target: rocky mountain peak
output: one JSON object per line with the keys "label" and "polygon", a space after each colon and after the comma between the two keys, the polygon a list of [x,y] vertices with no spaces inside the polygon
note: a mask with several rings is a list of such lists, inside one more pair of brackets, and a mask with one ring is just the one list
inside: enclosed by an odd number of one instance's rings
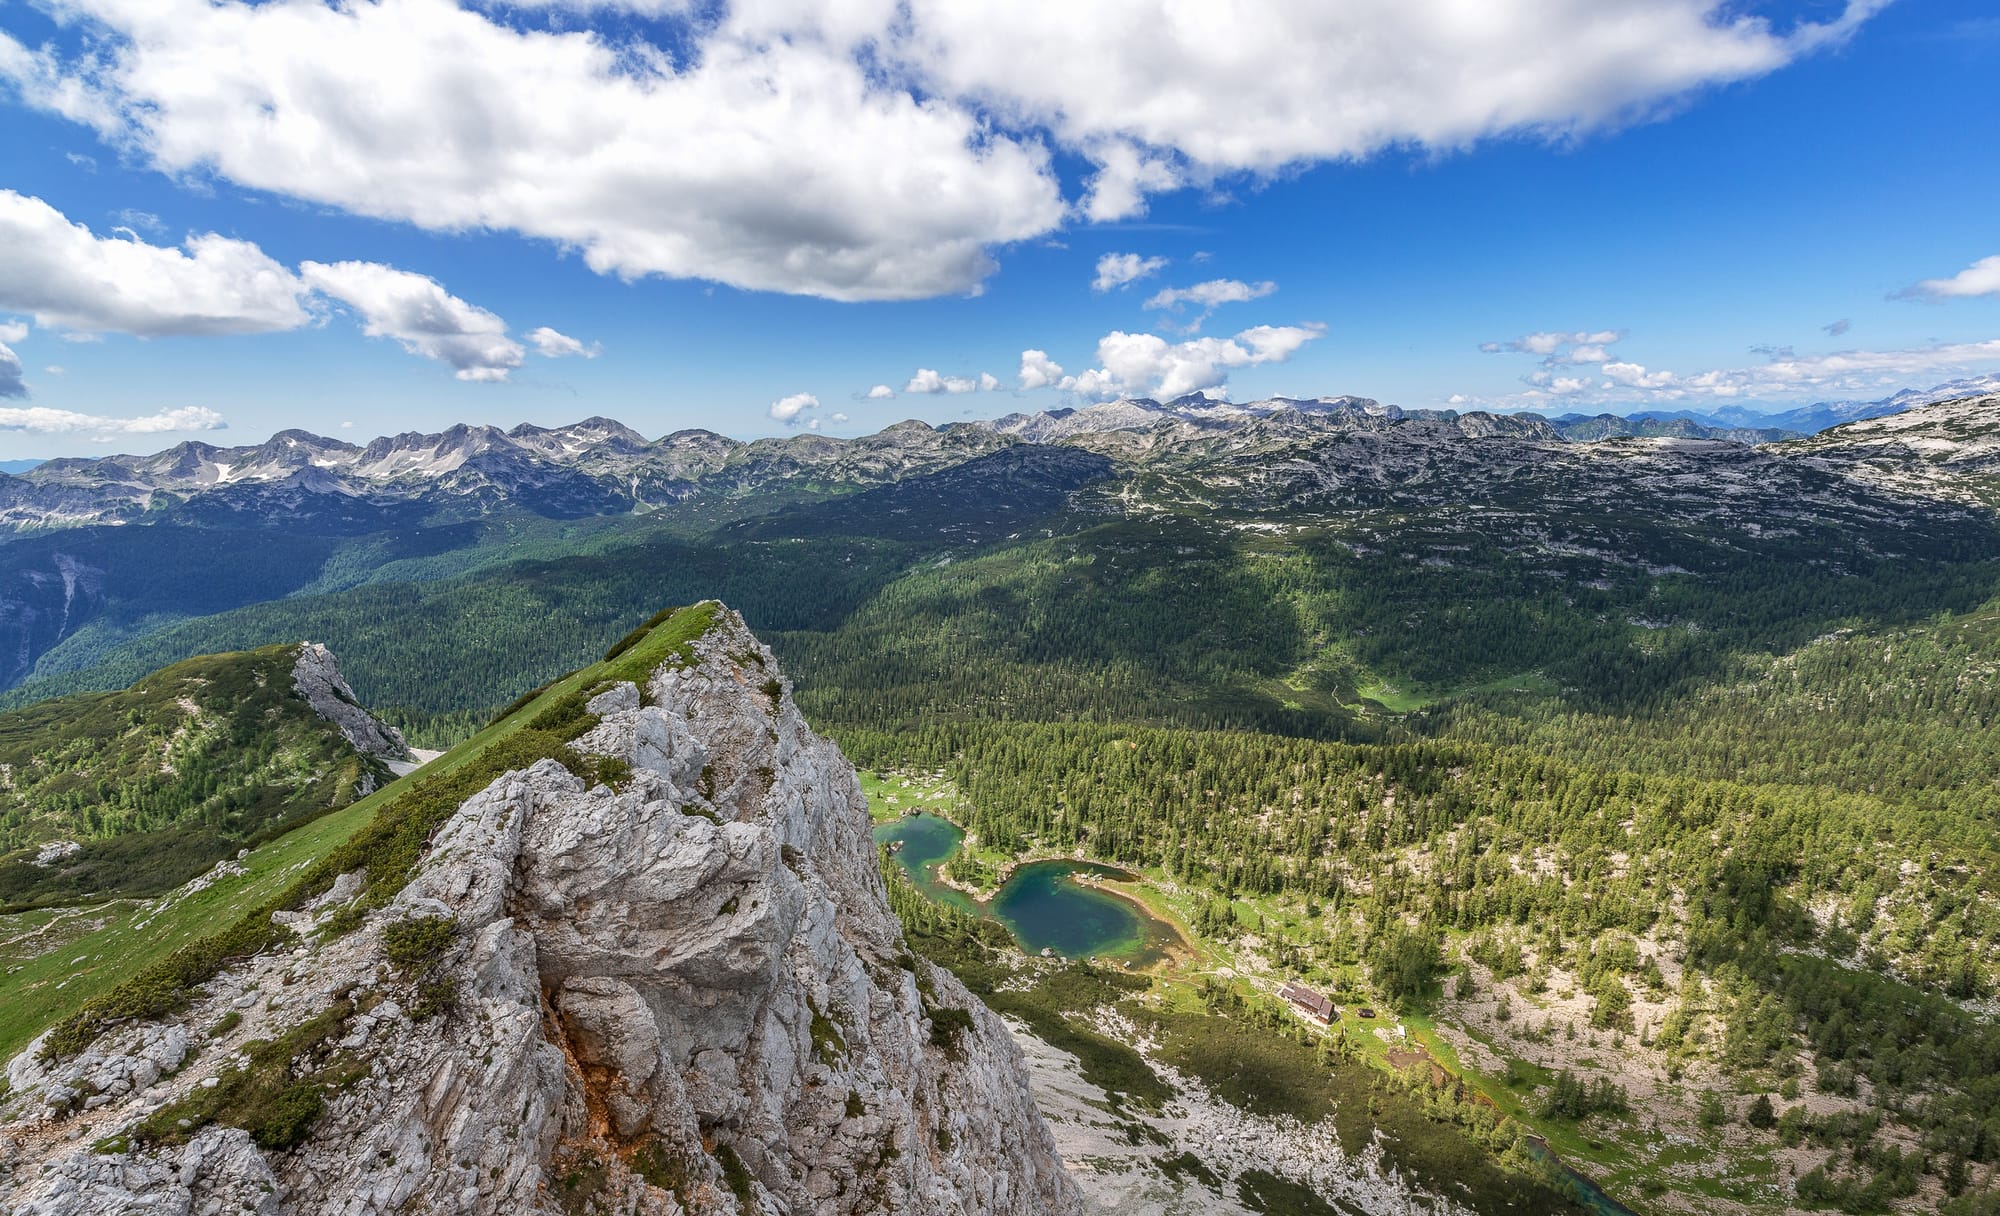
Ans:
{"label": "rocky mountain peak", "polygon": [[[303,907],[273,914],[297,939],[210,979],[175,1018],[118,1024],[79,1054],[52,1061],[40,1041],[10,1062],[0,1127],[17,1167],[0,1177],[0,1209],[44,1215],[142,1211],[555,1213],[1065,1214],[1079,1204],[1030,1096],[1020,1054],[1002,1024],[945,972],[909,953],[886,900],[858,780],[838,749],[807,727],[773,658],[732,611],[710,603],[662,628],[706,624],[649,671],[579,689],[591,726],[570,746],[581,759],[508,771],[472,795],[434,832],[407,885],[370,913],[353,904],[367,878],[351,874]],[[300,1120],[231,1105],[250,1071],[269,1067],[272,1041],[289,1069],[309,1068]],[[189,1050],[196,1028],[220,1027],[198,1053]],[[532,725],[554,711],[537,702],[520,711]]]}
{"label": "rocky mountain peak", "polygon": [[300,644],[293,672],[293,686],[318,716],[334,725],[357,751],[385,760],[408,760],[411,753],[401,731],[380,721],[362,707],[342,675],[332,652],[322,643],[305,642]]}

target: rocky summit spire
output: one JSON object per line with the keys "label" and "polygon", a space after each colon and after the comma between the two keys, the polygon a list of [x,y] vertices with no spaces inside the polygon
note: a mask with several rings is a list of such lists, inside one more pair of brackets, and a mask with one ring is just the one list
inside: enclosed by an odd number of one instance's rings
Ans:
{"label": "rocky summit spire", "polygon": [[411,753],[401,732],[377,719],[361,706],[340,671],[333,653],[322,643],[305,642],[300,644],[293,672],[294,687],[320,717],[335,726],[358,752],[385,760],[408,760]]}
{"label": "rocky summit spire", "polygon": [[0,1111],[15,1167],[0,1177],[0,1208],[39,1215],[149,1210],[279,1213],[919,1213],[1042,1216],[1075,1212],[1079,1202],[1029,1094],[1021,1058],[1004,1026],[947,974],[908,952],[885,898],[857,776],[835,746],[807,728],[773,659],[734,612],[712,605],[707,628],[640,679],[587,689],[591,728],[572,743],[573,764],[547,759],[497,777],[442,823],[406,887],[363,916],[358,874],[299,911],[277,913],[299,938],[211,979],[181,1016],[116,1026],[80,1054],[52,1063],[39,1042],[11,1062]]}

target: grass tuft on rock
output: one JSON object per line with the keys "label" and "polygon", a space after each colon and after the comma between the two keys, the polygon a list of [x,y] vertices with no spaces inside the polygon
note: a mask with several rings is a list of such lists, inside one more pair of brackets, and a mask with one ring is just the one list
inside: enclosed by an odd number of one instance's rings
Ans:
{"label": "grass tuft on rock", "polygon": [[322,1113],[326,1097],[365,1075],[366,1065],[344,1056],[334,1046],[356,1009],[351,1001],[344,1000],[271,1040],[254,1040],[242,1048],[248,1063],[218,1072],[215,1086],[198,1087],[132,1126],[125,1135],[133,1143],[143,1145],[175,1145],[184,1143],[205,1126],[215,1124],[245,1129],[261,1148],[283,1151],[303,1142]]}

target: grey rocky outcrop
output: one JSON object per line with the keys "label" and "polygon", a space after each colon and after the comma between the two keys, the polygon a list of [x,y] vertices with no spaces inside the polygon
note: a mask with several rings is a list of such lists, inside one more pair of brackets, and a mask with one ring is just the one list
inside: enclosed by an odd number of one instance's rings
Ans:
{"label": "grey rocky outcrop", "polygon": [[44,1170],[34,1197],[11,1210],[11,1216],[67,1216],[74,1213],[90,1213],[94,1216],[278,1216],[286,1210],[283,1193],[267,1161],[241,1129],[210,1127],[199,1132],[177,1152],[135,1158],[122,1154],[75,1153],[60,1159]]}
{"label": "grey rocky outcrop", "polygon": [[[686,663],[602,692],[588,704],[601,720],[575,747],[622,761],[614,784],[590,784],[553,760],[504,775],[472,797],[437,832],[414,878],[389,905],[344,936],[320,929],[338,903],[328,898],[290,919],[303,937],[218,978],[180,1024],[121,1028],[84,1053],[134,1087],[91,1110],[46,1101],[49,1085],[83,1090],[27,1054],[0,1115],[21,1164],[0,1179],[0,1210],[47,1216],[84,1212],[449,1213],[911,1213],[1063,1216],[1079,1203],[1030,1095],[1020,1053],[1003,1026],[947,973],[911,955],[887,906],[856,774],[836,748],[805,726],[769,653],[725,610]],[[187,1145],[132,1149],[113,1138],[242,1061],[252,1039],[268,1040],[331,1009],[341,1014],[328,1048],[355,1067],[297,1148],[261,1149],[234,1129],[206,1126]],[[422,985],[389,964],[382,934],[399,921],[444,915],[457,927]],[[116,1065],[175,1029],[229,1025],[171,1077]],[[447,1009],[418,1017],[418,1006],[442,991]]]}
{"label": "grey rocky outcrop", "polygon": [[357,751],[385,760],[408,760],[411,751],[399,730],[378,720],[362,707],[342,675],[332,652],[323,643],[301,643],[293,672],[294,687],[318,716],[334,725]]}
{"label": "grey rocky outcrop", "polygon": [[40,867],[47,867],[66,860],[81,851],[81,843],[70,840],[55,840],[41,844],[37,854],[30,864]]}

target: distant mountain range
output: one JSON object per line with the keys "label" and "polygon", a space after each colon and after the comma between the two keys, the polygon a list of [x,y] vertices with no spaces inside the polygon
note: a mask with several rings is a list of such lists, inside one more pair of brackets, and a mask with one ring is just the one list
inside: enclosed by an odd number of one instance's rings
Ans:
{"label": "distant mountain range", "polygon": [[1592,416],[1570,414],[1551,419],[1551,424],[1564,439],[1574,442],[1587,442],[1624,437],[1701,439],[1753,445],[1802,438],[1806,432],[1773,426],[1732,425],[1717,419],[1685,414],[1672,416],[1646,414],[1623,416],[1608,413]]}
{"label": "distant mountain range", "polygon": [[[1829,401],[1784,410],[1764,411],[1737,405],[1724,406],[1706,414],[1688,410],[1668,411],[1643,410],[1626,415],[1600,415],[1593,419],[1572,413],[1553,420],[1570,438],[1590,437],[1570,434],[1569,425],[1609,419],[1641,427],[1651,424],[1684,423],[1698,429],[1753,432],[1785,432],[1781,439],[1813,434],[1850,422],[1895,414],[1936,402],[2000,392],[2000,374],[1958,379],[1926,389],[1908,389],[1883,398],[1865,401]],[[1745,442],[1774,442],[1774,439],[1753,439]],[[1688,437],[1722,438],[1720,434]]]}
{"label": "distant mountain range", "polygon": [[153,455],[49,460],[20,476],[0,477],[0,525],[46,527],[165,518],[205,524],[246,523],[275,516],[311,516],[330,531],[366,530],[432,516],[441,506],[475,516],[509,504],[554,519],[616,514],[680,502],[702,490],[736,495],[780,484],[858,486],[877,484],[953,463],[1017,441],[964,423],[939,431],[919,422],[901,423],[873,436],[847,441],[812,434],[745,443],[703,430],[681,431],[652,442],[617,421],[596,417],[558,428],[458,425],[436,434],[403,433],[360,446],[291,429],[258,445],[230,448],[190,441]]}
{"label": "distant mountain range", "polygon": [[[103,655],[175,621],[371,583],[420,583],[510,562],[563,560],[662,535],[711,535],[723,544],[795,544],[810,537],[859,537],[935,550],[982,546],[1116,518],[1202,517],[1206,527],[1263,530],[1342,526],[1377,511],[1409,520],[1479,511],[1489,548],[1529,561],[1555,519],[1579,551],[1618,553],[1635,570],[1692,569],[1817,535],[1879,555],[1908,552],[1978,527],[2000,500],[2000,392],[1959,398],[1778,443],[1747,444],[1745,430],[1683,418],[1621,420],[1640,434],[1616,433],[1606,419],[1402,409],[1361,398],[1274,399],[1249,403],[1131,400],[936,427],[912,420],[851,441],[811,433],[745,442],[694,429],[653,441],[602,417],[559,428],[457,426],[437,435],[405,434],[357,445],[290,430],[252,447],[185,443],[156,455],[54,460],[0,482],[0,689],[94,664]],[[1681,537],[1672,545],[1634,539],[1645,530]],[[1721,545],[1729,558],[1693,556]]]}
{"label": "distant mountain range", "polygon": [[1231,403],[1195,394],[1164,402],[1135,399],[937,427],[910,420],[850,441],[811,433],[745,442],[704,430],[683,430],[653,441],[614,419],[595,417],[562,427],[457,425],[435,435],[409,432],[357,445],[292,429],[254,446],[228,447],[190,441],[149,456],[53,459],[0,478],[0,524],[15,530],[165,520],[204,526],[254,526],[273,519],[309,521],[323,533],[351,534],[454,517],[479,518],[506,507],[557,520],[645,512],[703,496],[722,499],[769,492],[811,498],[898,482],[1020,444],[1076,444],[1090,436],[1127,436],[1081,445],[1118,455],[1279,424],[1280,432],[1370,432],[1416,424],[1412,438],[1437,426],[1459,436],[1505,434],[1529,440],[1591,442],[1621,438],[1664,438],[1762,444],[1793,439],[1840,423],[1898,413],[1918,405],[2000,388],[2000,376],[1899,393],[1880,401],[1823,403],[1774,415],[1729,407],[1708,416],[1690,412],[1559,416],[1402,408],[1352,396]]}

